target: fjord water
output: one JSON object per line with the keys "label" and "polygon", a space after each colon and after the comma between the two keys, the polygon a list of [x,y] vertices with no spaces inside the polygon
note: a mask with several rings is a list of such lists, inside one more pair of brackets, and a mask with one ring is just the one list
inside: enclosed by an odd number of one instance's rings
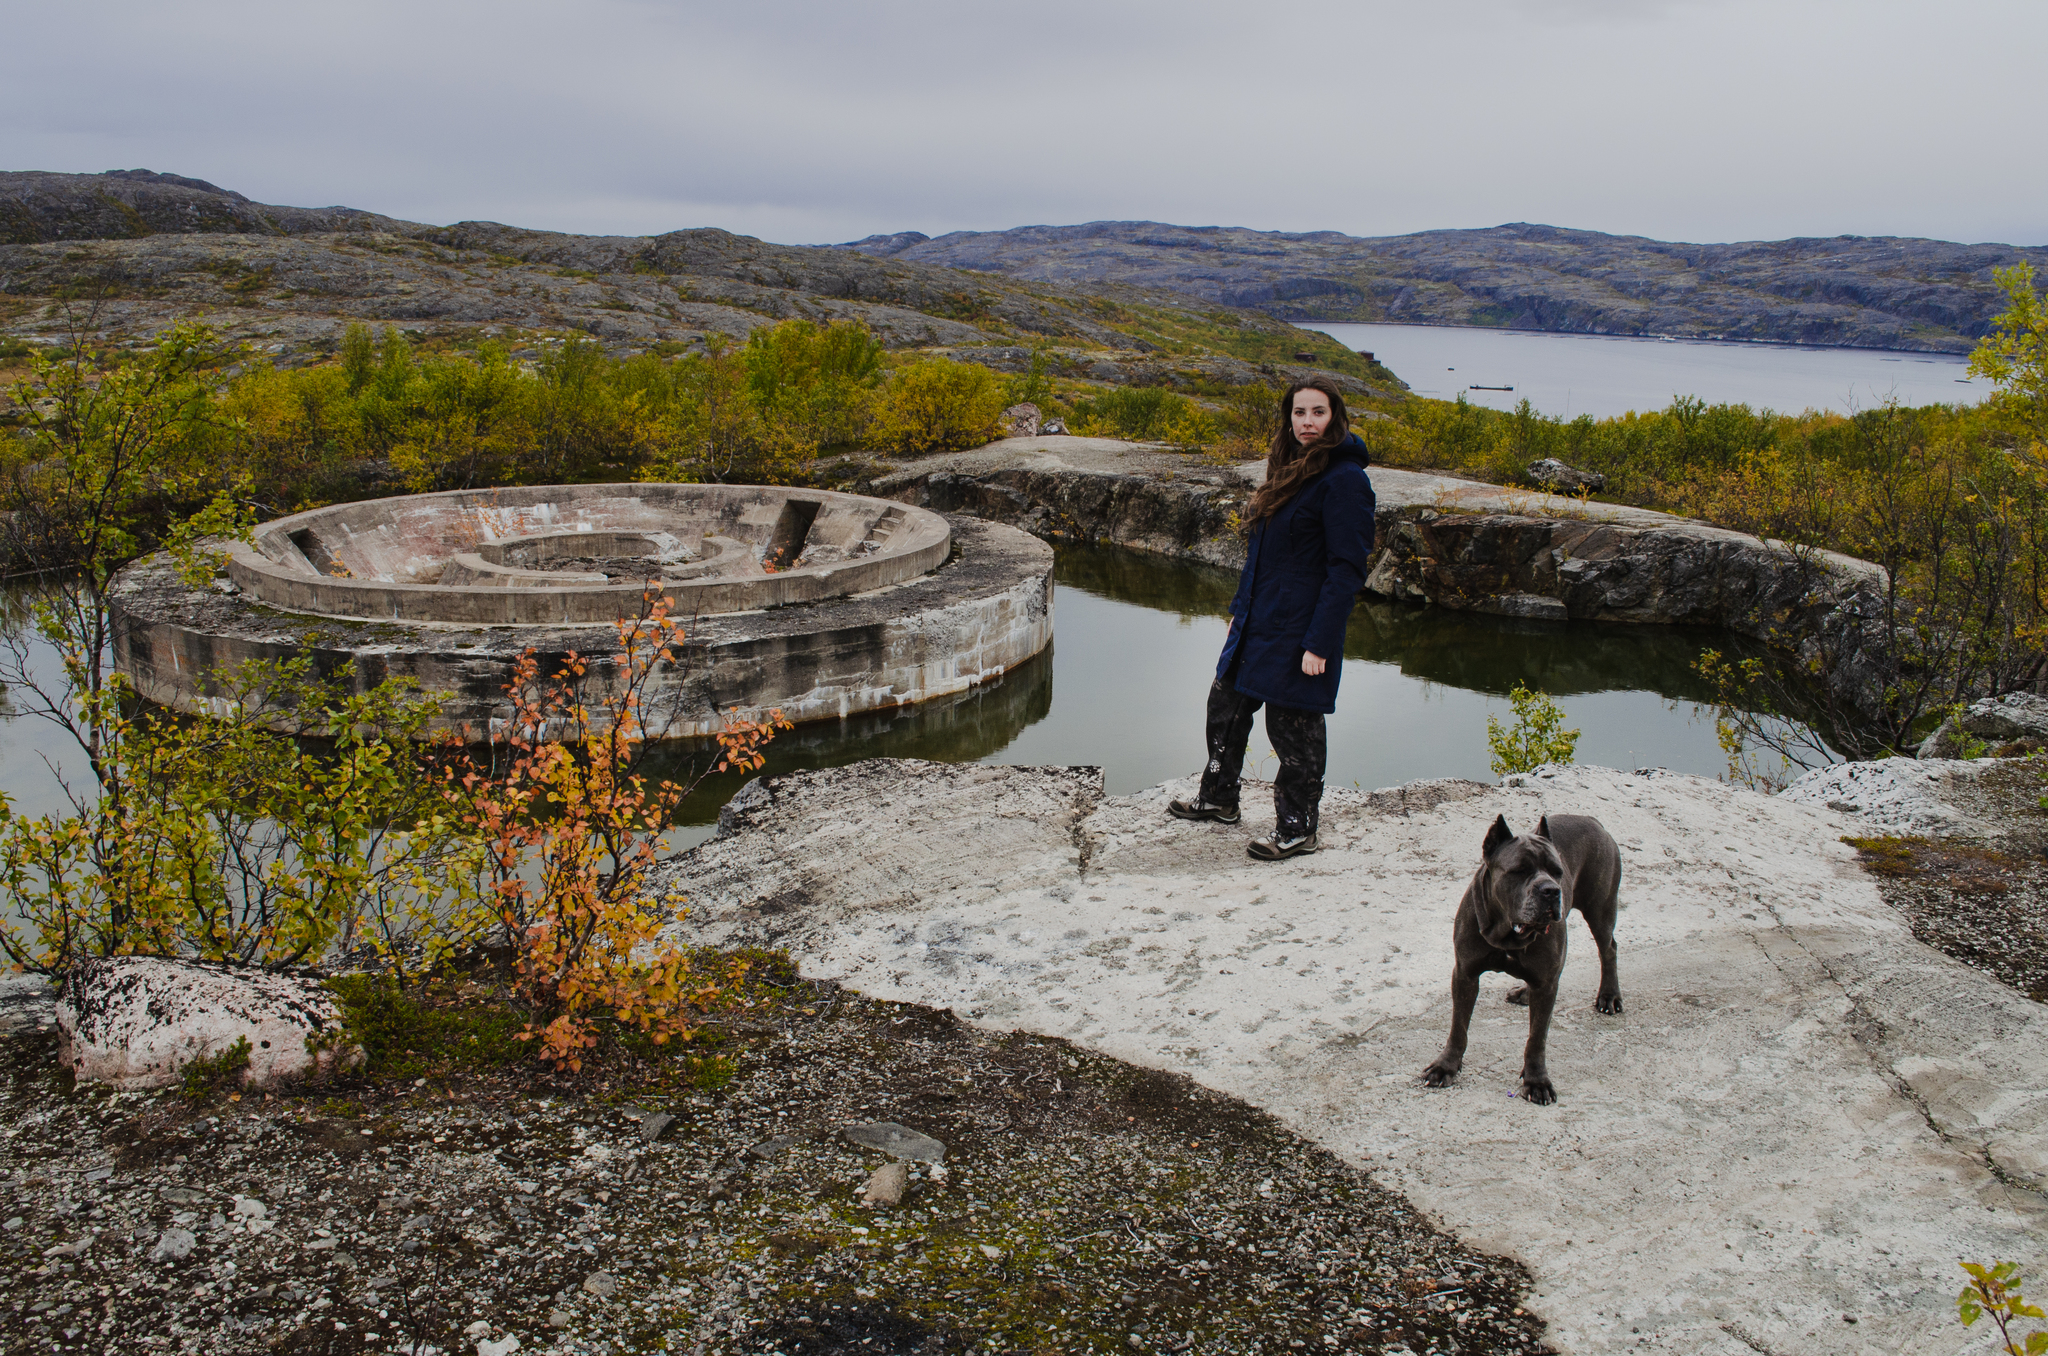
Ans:
{"label": "fjord water", "polygon": [[[1992,391],[1991,382],[1968,379],[1967,360],[1960,355],[1766,344],[1563,334],[1453,326],[1315,323],[1301,326],[1331,335],[1351,349],[1371,352],[1419,395],[1454,400],[1462,391],[1472,403],[1509,410],[1526,397],[1539,413],[1565,419],[1588,413],[1598,418],[1667,408],[1678,395],[1794,414],[1810,409],[1845,413],[1875,407],[1894,395],[1900,404],[1978,403]],[[1469,388],[1512,386],[1512,392]]]}

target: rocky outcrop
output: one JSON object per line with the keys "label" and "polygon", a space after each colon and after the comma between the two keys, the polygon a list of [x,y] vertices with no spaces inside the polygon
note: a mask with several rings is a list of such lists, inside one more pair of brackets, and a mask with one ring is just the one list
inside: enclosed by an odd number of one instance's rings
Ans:
{"label": "rocky outcrop", "polygon": [[1606,479],[1601,473],[1578,470],[1554,458],[1545,458],[1530,465],[1527,470],[1530,480],[1546,489],[1554,492],[1569,493],[1581,490],[1598,491],[1605,489]]}
{"label": "rocky outcrop", "polygon": [[874,257],[989,271],[1032,280],[1129,284],[1267,312],[1294,321],[1381,321],[1492,326],[1577,333],[1659,335],[1967,352],[2006,305],[1992,271],[2026,261],[2048,270],[2048,249],[1914,239],[1845,237],[1722,244],[1678,243],[1521,223],[1476,230],[1445,230],[1363,239],[1332,231],[1297,233],[1115,221],[921,237],[915,232],[869,238],[840,248]]}
{"label": "rocky outcrop", "polygon": [[160,1087],[176,1081],[185,1065],[200,1059],[232,1058],[238,1043],[246,1041],[247,1065],[241,1079],[247,1086],[266,1086],[361,1058],[361,1052],[342,1039],[342,1019],[332,994],[316,981],[269,972],[150,957],[121,957],[85,961],[67,975],[55,1007],[60,1059],[79,1081],[105,1083],[122,1090]]}
{"label": "rocky outcrop", "polygon": [[1250,483],[1239,468],[1201,463],[1159,450],[1115,440],[1044,434],[1031,439],[1009,439],[971,453],[908,464],[865,484],[862,491],[943,512],[967,514],[1021,528],[1043,539],[1106,543],[1231,568],[1241,565],[1245,550],[1234,530],[1235,515],[1248,497]]}
{"label": "rocky outcrop", "polygon": [[2018,691],[1998,698],[1982,698],[1961,712],[1944,720],[1919,746],[1915,755],[1921,759],[1952,759],[1964,756],[1966,739],[1997,747],[2032,740],[2036,748],[2048,739],[2048,698]]}
{"label": "rocky outcrop", "polygon": [[[1378,497],[1375,555],[1365,589],[1386,598],[1510,616],[1722,627],[1810,659],[1825,652],[1830,682],[1859,709],[1875,710],[1883,633],[1876,622],[1885,578],[1877,566],[1838,554],[1777,548],[1750,536],[1655,512],[1517,492],[1481,483],[1385,468],[1371,471]],[[1045,438],[1000,442],[974,452],[903,466],[869,484],[867,492],[943,511],[992,518],[1048,539],[1107,543],[1235,569],[1245,557],[1235,522],[1263,471],[1259,464],[1221,465],[1107,439]]]}
{"label": "rocky outcrop", "polygon": [[1036,404],[1025,402],[1006,408],[1000,417],[1001,425],[1007,437],[1029,438],[1038,436],[1041,412]]}

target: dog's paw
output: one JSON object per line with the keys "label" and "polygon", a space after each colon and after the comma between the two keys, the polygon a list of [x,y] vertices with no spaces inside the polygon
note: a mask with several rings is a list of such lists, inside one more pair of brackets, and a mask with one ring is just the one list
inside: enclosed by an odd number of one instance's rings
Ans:
{"label": "dog's paw", "polygon": [[1596,1010],[1600,1013],[1610,1015],[1620,1015],[1624,1011],[1622,996],[1618,991],[1611,993],[1602,993],[1596,997]]}
{"label": "dog's paw", "polygon": [[1554,1104],[1556,1100],[1555,1089],[1548,1079],[1534,1080],[1524,1079],[1522,1086],[1522,1097],[1532,1104],[1545,1106]]}
{"label": "dog's paw", "polygon": [[1423,1070],[1422,1078],[1425,1086],[1433,1088],[1440,1088],[1448,1085],[1457,1075],[1459,1068],[1455,1066],[1447,1067],[1440,1063],[1432,1063]]}
{"label": "dog's paw", "polygon": [[1527,1007],[1529,1003],[1529,985],[1523,984],[1515,987],[1506,994],[1505,1000],[1508,1004]]}

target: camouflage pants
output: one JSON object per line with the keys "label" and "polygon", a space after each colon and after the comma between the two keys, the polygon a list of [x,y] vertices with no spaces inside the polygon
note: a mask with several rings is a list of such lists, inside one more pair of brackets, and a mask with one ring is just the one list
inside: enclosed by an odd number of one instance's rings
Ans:
{"label": "camouflage pants", "polygon": [[[1291,839],[1316,831],[1328,749],[1324,713],[1267,704],[1264,726],[1280,765],[1274,783],[1279,837]],[[1208,760],[1201,779],[1199,798],[1212,804],[1237,806],[1244,759],[1254,717],[1262,703],[1237,691],[1234,686],[1219,678],[1212,685],[1205,714]]]}

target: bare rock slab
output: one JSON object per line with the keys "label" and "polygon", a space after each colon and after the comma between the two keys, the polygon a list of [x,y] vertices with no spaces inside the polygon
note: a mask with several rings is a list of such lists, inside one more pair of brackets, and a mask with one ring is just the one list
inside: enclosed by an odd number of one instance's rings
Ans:
{"label": "bare rock slab", "polygon": [[78,1080],[105,1083],[124,1090],[160,1087],[175,1081],[187,1063],[227,1052],[244,1039],[250,1048],[244,1084],[258,1087],[332,1068],[337,1058],[361,1057],[338,1040],[343,1020],[332,995],[315,981],[286,975],[150,957],[94,959],[75,968],[66,979],[55,1008],[60,1057]]}
{"label": "bare rock slab", "polygon": [[[2048,1214],[2048,1009],[1918,942],[1839,838],[1868,824],[1820,797],[1766,796],[1704,778],[1570,766],[1489,785],[1451,781],[1325,795],[1319,853],[1279,864],[1249,861],[1243,843],[1272,825],[1264,795],[1248,793],[1242,827],[1188,824],[1165,813],[1187,782],[1111,797],[1086,769],[970,767],[879,761],[762,780],[721,836],[676,860],[659,884],[690,895],[695,940],[786,946],[806,975],[836,978],[875,998],[921,1003],[987,1026],[1063,1037],[1243,1098],[1376,1176],[1472,1245],[1516,1256],[1535,1282],[1528,1303],[1563,1353],[1806,1356],[1972,1350],[1953,1313],[1956,1260],[2035,1256]],[[1448,1028],[1452,913],[1496,814],[1520,829],[1547,813],[1592,813],[1616,836],[1623,858],[1620,971],[1627,1015],[1596,1014],[1597,959],[1577,926],[1549,1045],[1558,1105],[1537,1108],[1513,1095],[1528,1018],[1496,976],[1483,986],[1465,1071],[1449,1089],[1427,1090],[1418,1078]]]}

